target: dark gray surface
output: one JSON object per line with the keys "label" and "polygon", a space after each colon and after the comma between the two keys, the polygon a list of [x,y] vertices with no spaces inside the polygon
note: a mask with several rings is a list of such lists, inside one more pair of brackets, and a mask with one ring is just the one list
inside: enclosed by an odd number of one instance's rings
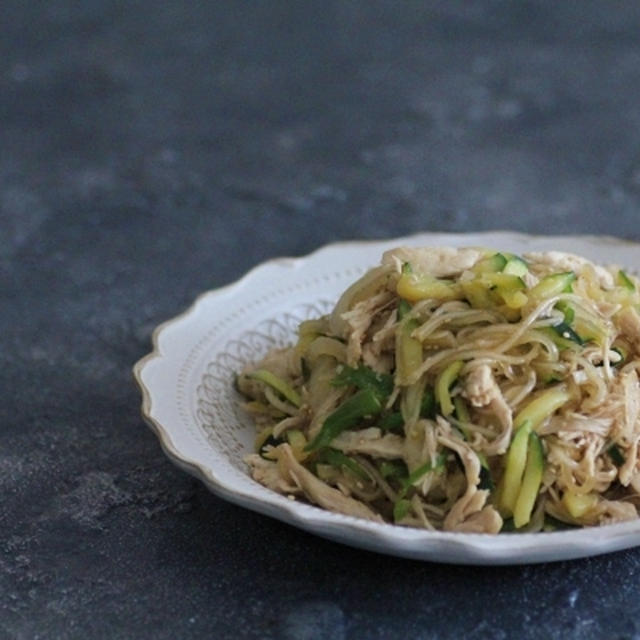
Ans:
{"label": "dark gray surface", "polygon": [[0,536],[0,637],[15,638],[584,638],[640,638],[640,551],[629,551],[581,561],[513,568],[468,568],[415,563],[342,547],[222,502],[168,463],[139,416],[139,396],[130,376],[130,365],[149,350],[151,327],[179,312],[202,290],[230,282],[266,257],[303,253],[335,239],[393,236],[420,230],[473,230],[502,228],[547,233],[609,233],[632,239],[640,238],[640,5],[635,2],[429,2],[207,3],[94,1],[33,3],[3,0],[0,27]]}

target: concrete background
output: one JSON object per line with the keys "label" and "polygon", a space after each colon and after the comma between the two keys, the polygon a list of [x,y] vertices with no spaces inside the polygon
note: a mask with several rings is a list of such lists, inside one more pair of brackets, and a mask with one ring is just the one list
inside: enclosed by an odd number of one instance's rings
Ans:
{"label": "concrete background", "polygon": [[169,463],[139,416],[140,399],[129,372],[132,364],[149,350],[152,327],[182,310],[200,291],[228,283],[265,258],[303,254],[331,240],[388,237],[416,231],[508,229],[538,233],[591,233],[640,239],[640,5],[635,2],[323,2],[195,3],[105,0],[32,2],[3,0],[0,27],[0,433],[0,638],[281,638],[298,639],[425,638],[640,638],[640,551],[564,563],[507,568],[469,568],[416,563],[339,546],[223,502]]}

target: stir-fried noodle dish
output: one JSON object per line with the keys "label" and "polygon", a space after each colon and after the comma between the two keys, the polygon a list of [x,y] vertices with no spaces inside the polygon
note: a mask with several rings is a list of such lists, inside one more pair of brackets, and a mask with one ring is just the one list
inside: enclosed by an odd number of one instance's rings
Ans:
{"label": "stir-fried noodle dish", "polygon": [[254,479],[274,491],[341,514],[424,529],[464,532],[547,531],[566,527],[599,525],[637,519],[640,502],[640,468],[638,461],[640,394],[640,282],[619,267],[601,267],[579,256],[557,252],[517,254],[477,248],[399,248],[386,252],[380,262],[344,292],[330,314],[300,323],[296,345],[270,351],[262,361],[247,366],[237,377],[237,386],[257,427],[256,452],[245,458]]}

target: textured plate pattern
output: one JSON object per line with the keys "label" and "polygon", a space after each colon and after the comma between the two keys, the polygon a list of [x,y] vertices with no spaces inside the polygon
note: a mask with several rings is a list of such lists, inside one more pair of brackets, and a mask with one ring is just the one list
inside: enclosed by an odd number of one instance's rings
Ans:
{"label": "textured plate pattern", "polygon": [[248,476],[242,457],[251,451],[255,433],[248,417],[241,411],[233,384],[234,374],[248,362],[256,360],[274,346],[283,346],[291,341],[299,321],[327,312],[341,292],[369,267],[377,263],[383,250],[400,245],[425,246],[488,246],[520,253],[533,250],[564,250],[581,254],[603,263],[616,263],[636,271],[640,265],[639,246],[612,238],[570,237],[535,237],[505,232],[482,234],[425,234],[379,242],[356,242],[331,245],[301,259],[279,259],[264,263],[230,286],[203,294],[188,311],[158,327],[153,335],[154,351],[136,364],[133,371],[143,396],[142,413],[171,459],[182,468],[202,479],[212,491],[234,502],[337,541],[377,551],[424,560],[476,564],[507,564],[556,560],[599,554],[640,544],[640,521],[593,529],[537,534],[507,534],[498,536],[423,531],[370,522],[336,514],[280,496],[256,483]]}
{"label": "textured plate pattern", "polygon": [[197,389],[197,419],[217,449],[223,453],[231,465],[245,469],[240,458],[250,452],[253,432],[251,422],[239,406],[239,398],[229,388],[235,376],[246,364],[260,360],[271,348],[288,346],[294,338],[298,325],[304,320],[325,314],[333,306],[327,301],[321,301],[316,304],[306,304],[279,317],[266,320],[256,327],[227,342],[208,366]]}

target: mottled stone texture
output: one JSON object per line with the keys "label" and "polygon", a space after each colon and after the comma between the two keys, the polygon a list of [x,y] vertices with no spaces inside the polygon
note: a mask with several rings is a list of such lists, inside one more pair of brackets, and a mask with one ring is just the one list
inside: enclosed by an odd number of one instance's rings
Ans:
{"label": "mottled stone texture", "polygon": [[474,230],[504,228],[545,233],[610,233],[637,240],[640,203],[640,5],[636,2],[393,2],[389,1],[255,2],[49,1],[2,0],[0,28],[0,618],[1,638],[284,638],[288,639],[435,638],[640,638],[640,551],[545,566],[470,568],[424,564],[371,554],[330,543],[221,501],[167,462],[139,415],[139,397],[130,373],[131,364],[149,350],[151,328],[179,311],[202,290],[229,282],[263,259],[284,254],[302,254],[330,240],[397,235],[420,230]]}

